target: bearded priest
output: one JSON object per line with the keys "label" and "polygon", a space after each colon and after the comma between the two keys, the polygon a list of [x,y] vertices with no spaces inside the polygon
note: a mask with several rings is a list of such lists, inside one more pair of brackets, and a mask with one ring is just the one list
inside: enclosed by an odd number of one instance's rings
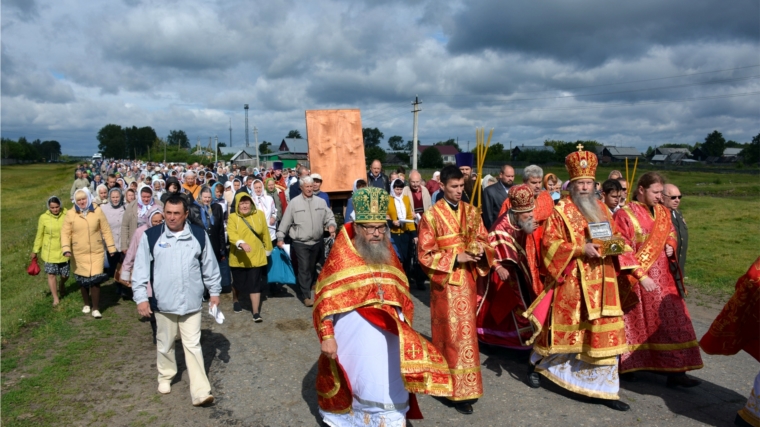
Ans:
{"label": "bearded priest", "polygon": [[363,425],[406,426],[406,419],[422,419],[414,393],[424,393],[436,396],[449,396],[452,392],[452,381],[445,358],[432,344],[412,329],[414,306],[409,293],[409,285],[402,267],[391,246],[386,219],[389,196],[383,189],[371,187],[358,190],[352,197],[356,220],[341,229],[317,282],[313,316],[314,326],[321,342],[316,385],[321,416],[326,424],[333,427]]}
{"label": "bearded priest", "polygon": [[540,283],[536,273],[536,278],[528,265],[525,247],[526,241],[536,229],[533,214],[535,206],[534,192],[527,184],[512,186],[509,193],[510,207],[506,214],[499,217],[494,223],[488,237],[489,242],[495,251],[495,265],[488,281],[479,281],[478,288],[479,304],[477,318],[478,337],[480,342],[512,349],[528,350],[532,347],[527,344],[534,332],[529,321],[522,315],[544,289],[533,289],[536,282]]}
{"label": "bearded priest", "polygon": [[537,373],[560,386],[576,393],[590,397],[592,401],[620,411],[627,411],[630,406],[619,400],[618,356],[627,350],[626,336],[613,256],[602,257],[599,251],[600,245],[589,241],[588,223],[608,223],[613,233],[617,235],[612,218],[607,209],[595,196],[595,176],[598,160],[594,153],[586,151],[579,145],[579,150],[565,157],[565,165],[570,177],[570,197],[560,200],[546,223],[542,243],[543,263],[548,273],[546,277],[546,289],[536,300],[526,313],[537,331],[529,371],[529,379]]}
{"label": "bearded priest", "polygon": [[453,395],[449,397],[457,411],[463,414],[473,414],[472,406],[483,393],[476,325],[477,279],[489,275],[493,260],[493,248],[488,244],[486,231],[479,210],[461,200],[465,184],[463,173],[452,164],[442,169],[440,175],[443,198],[434,204],[421,218],[418,235],[418,258],[423,271],[430,277],[431,287],[430,303],[432,342],[446,358],[453,382]]}

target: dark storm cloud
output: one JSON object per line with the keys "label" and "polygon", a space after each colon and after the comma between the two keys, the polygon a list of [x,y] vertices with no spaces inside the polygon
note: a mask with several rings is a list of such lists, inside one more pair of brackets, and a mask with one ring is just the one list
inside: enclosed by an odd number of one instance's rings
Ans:
{"label": "dark storm cloud", "polygon": [[717,2],[709,0],[648,0],[632,2],[613,2],[606,0],[594,0],[579,2],[556,0],[525,2],[491,0],[468,3],[468,7],[454,18],[454,24],[446,30],[450,38],[448,47],[452,53],[479,52],[488,49],[507,52],[518,52],[530,57],[534,56],[551,58],[585,67],[597,66],[613,58],[633,58],[645,54],[654,46],[673,46],[686,43],[719,42],[757,42],[758,37],[760,5],[756,0],[740,0],[728,2]]}
{"label": "dark storm cloud", "polygon": [[74,92],[70,86],[55,79],[52,73],[36,70],[33,63],[23,59],[19,60],[10,56],[5,46],[3,46],[1,56],[2,68],[1,85],[3,97],[24,97],[31,100],[43,103],[67,103],[75,100]]}

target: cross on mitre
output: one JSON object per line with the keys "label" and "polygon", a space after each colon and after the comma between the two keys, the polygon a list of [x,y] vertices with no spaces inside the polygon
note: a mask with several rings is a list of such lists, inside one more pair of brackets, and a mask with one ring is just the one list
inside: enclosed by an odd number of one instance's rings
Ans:
{"label": "cross on mitre", "polygon": [[582,152],[583,150],[583,146],[582,144],[578,144],[576,148],[580,151],[578,152]]}

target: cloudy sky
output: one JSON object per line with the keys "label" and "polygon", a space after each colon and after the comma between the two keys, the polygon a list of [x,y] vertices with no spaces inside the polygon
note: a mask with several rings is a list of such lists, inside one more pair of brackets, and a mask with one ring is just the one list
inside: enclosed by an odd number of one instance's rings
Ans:
{"label": "cloudy sky", "polygon": [[2,137],[59,140],[66,154],[92,154],[97,148],[96,132],[107,123],[154,127],[161,137],[173,129],[185,130],[193,143],[200,137],[204,146],[211,135],[228,142],[231,118],[233,146],[245,145],[243,104],[250,103],[250,140],[253,144],[253,125],[259,129],[259,140],[280,141],[291,128],[305,134],[305,109],[361,108],[363,127],[378,127],[387,137],[398,135],[412,139],[411,100],[420,97],[419,137],[423,144],[458,137],[462,146],[475,139],[475,127],[494,128],[494,141],[538,146],[546,139],[594,139],[606,144],[639,147],[670,142],[694,143],[716,128],[728,139],[746,142],[760,131],[760,2],[756,0],[643,0],[622,3],[607,0],[477,1],[421,0],[204,1],[182,0],[2,0]]}

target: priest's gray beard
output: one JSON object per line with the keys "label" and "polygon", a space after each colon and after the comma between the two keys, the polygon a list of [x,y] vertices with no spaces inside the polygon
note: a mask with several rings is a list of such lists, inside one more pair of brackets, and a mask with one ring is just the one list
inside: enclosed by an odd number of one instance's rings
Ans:
{"label": "priest's gray beard", "polygon": [[[390,239],[389,232],[379,236],[373,235],[367,235],[361,227],[357,227],[355,236],[353,240],[355,248],[364,261],[369,264],[389,264],[391,259],[391,253],[387,244],[388,239]],[[379,243],[370,243],[370,240],[379,240]]]}
{"label": "priest's gray beard", "polygon": [[519,229],[528,234],[532,234],[535,230],[535,223],[532,217],[527,220],[519,220],[516,218],[517,216],[514,212],[510,212],[511,217],[510,218],[511,222],[516,225]]}
{"label": "priest's gray beard", "polygon": [[586,194],[582,194],[578,191],[576,186],[572,185],[570,191],[572,201],[577,207],[588,222],[602,222],[607,221],[607,219],[597,202],[597,198],[593,191]]}

